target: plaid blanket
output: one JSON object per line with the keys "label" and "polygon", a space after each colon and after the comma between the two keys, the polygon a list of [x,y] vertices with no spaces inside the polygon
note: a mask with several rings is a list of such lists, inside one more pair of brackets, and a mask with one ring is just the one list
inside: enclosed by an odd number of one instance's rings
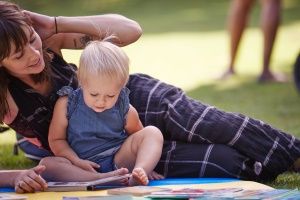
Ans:
{"label": "plaid blanket", "polygon": [[157,171],[167,177],[232,177],[251,180],[273,180],[279,174],[287,170],[300,155],[300,142],[292,135],[282,132],[259,120],[256,120],[240,114],[227,112],[223,111],[190,98],[180,89],[162,82],[149,76],[141,74],[131,75],[127,86],[130,90],[130,102],[137,110],[141,120],[144,125],[153,125],[157,127],[162,131],[165,141],[161,158],[156,168]]}

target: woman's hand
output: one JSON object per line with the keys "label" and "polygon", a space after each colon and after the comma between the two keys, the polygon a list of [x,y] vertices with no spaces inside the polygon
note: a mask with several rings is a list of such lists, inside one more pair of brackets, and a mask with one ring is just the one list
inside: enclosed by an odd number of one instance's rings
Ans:
{"label": "woman's hand", "polygon": [[15,189],[16,193],[22,193],[29,192],[42,191],[46,189],[47,188],[47,184],[43,178],[39,175],[46,169],[46,167],[42,165],[39,165],[31,169],[20,171],[19,175],[17,176],[16,177],[14,182],[15,186]]}
{"label": "woman's hand", "polygon": [[101,167],[98,164],[88,160],[78,159],[80,160],[78,160],[74,163],[73,164],[80,168],[91,172],[96,172],[96,173],[98,172],[94,169],[97,168]]}
{"label": "woman's hand", "polygon": [[33,24],[33,28],[36,30],[40,37],[41,37],[42,41],[45,40],[55,34],[56,34],[57,28],[55,21],[55,18],[53,17],[48,16],[25,10],[24,9],[24,14],[28,15],[30,18]]}

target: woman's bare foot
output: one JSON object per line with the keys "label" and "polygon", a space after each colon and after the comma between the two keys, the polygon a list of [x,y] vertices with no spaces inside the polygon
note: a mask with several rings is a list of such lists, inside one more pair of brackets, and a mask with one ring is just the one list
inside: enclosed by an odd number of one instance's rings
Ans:
{"label": "woman's bare foot", "polygon": [[129,180],[129,184],[130,186],[139,185],[147,185],[149,182],[148,177],[146,173],[143,168],[134,168],[132,172],[132,175]]}

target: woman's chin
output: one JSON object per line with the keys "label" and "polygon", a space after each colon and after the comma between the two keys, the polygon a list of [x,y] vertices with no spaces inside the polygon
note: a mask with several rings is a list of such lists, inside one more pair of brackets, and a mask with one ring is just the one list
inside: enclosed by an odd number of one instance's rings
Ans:
{"label": "woman's chin", "polygon": [[30,74],[38,74],[42,72],[45,68],[45,64],[43,64],[41,65],[29,67],[29,70]]}
{"label": "woman's chin", "polygon": [[43,70],[45,68],[40,68],[38,69],[31,69],[29,70],[29,74],[36,75],[36,74],[40,74]]}

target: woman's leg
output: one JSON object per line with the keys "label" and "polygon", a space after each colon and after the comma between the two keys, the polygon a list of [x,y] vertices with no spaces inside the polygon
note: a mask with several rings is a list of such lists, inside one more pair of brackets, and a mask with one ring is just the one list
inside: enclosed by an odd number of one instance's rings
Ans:
{"label": "woman's leg", "polygon": [[[164,140],[172,140],[190,143],[200,143],[223,144],[233,148],[250,159],[261,164],[266,173],[273,173],[275,176],[287,170],[300,155],[300,141],[293,136],[276,129],[267,124],[240,114],[226,112],[219,110],[215,107],[203,104],[186,96],[184,92],[178,88],[164,83],[145,75],[138,74],[131,76],[127,86],[131,90],[130,97],[130,102],[137,110],[141,120],[144,125],[153,125],[159,128],[164,135]],[[189,151],[193,152],[192,147]]]}
{"label": "woman's leg", "polygon": [[121,168],[117,170],[111,172],[103,173],[96,173],[84,170],[74,165],[68,160],[64,158],[60,157],[46,157],[46,158],[41,159],[40,164],[46,166],[46,170],[42,173],[42,176],[45,180],[50,181],[90,181],[117,175],[123,175],[129,172],[126,168]]}
{"label": "woman's leg", "polygon": [[196,144],[173,141],[165,141],[162,156],[154,171],[156,171],[166,177],[212,177],[235,178],[260,181],[261,180],[272,180],[277,177],[264,171],[260,163],[250,159],[229,146],[218,144]]}

